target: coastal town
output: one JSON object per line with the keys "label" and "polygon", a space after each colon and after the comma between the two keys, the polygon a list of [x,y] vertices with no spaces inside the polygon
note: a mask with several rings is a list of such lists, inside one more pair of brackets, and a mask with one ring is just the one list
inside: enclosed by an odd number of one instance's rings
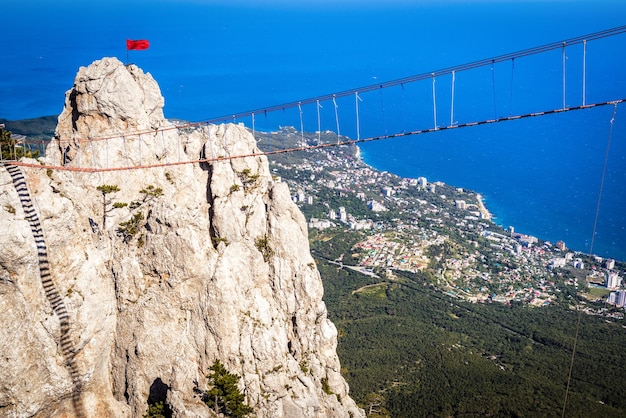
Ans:
{"label": "coastal town", "polygon": [[[497,225],[478,193],[424,178],[401,178],[391,173],[378,171],[362,162],[356,145],[343,145],[270,156],[273,175],[289,184],[293,198],[307,218],[314,255],[326,258],[332,254],[332,261],[376,275],[385,280],[394,280],[396,270],[418,275],[447,295],[478,303],[520,303],[540,307],[555,303],[573,304],[579,299],[579,308],[590,314],[623,320],[626,292],[621,285],[626,266],[623,262],[579,253],[568,249],[563,241],[552,243]],[[285,127],[271,134],[275,141],[299,143],[303,138],[294,128]],[[323,136],[316,134],[303,140],[314,142]],[[326,140],[332,141],[334,133],[325,132]],[[329,245],[344,250],[335,255]]]}

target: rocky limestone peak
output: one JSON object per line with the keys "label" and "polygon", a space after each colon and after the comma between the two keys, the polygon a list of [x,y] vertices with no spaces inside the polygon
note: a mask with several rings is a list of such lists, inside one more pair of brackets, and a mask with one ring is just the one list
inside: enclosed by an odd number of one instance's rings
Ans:
{"label": "rocky limestone peak", "polygon": [[77,136],[87,138],[144,130],[156,129],[166,124],[163,112],[164,101],[158,85],[149,73],[145,73],[135,65],[125,65],[116,58],[103,58],[86,67],[81,67],[76,75],[73,88],[66,92],[64,109],[59,117],[56,132],[56,137],[65,138]]}
{"label": "rocky limestone peak", "polygon": [[[327,315],[320,276],[309,250],[305,218],[291,200],[287,185],[273,178],[264,155],[154,168],[90,173],[0,166],[0,289],[0,354],[4,360],[0,373],[0,415],[11,417],[139,417],[147,411],[149,401],[164,401],[176,417],[214,417],[201,399],[201,390],[208,388],[208,367],[217,359],[240,378],[239,386],[257,417],[358,417],[364,414],[349,396],[336,352],[337,332]],[[250,155],[258,152],[255,139],[245,127],[232,124],[206,126],[126,136],[127,132],[170,125],[162,116],[163,99],[154,80],[135,66],[124,66],[116,59],[106,58],[79,70],[74,86],[66,96],[66,106],[59,118],[57,140],[50,143],[43,162],[106,167],[137,162],[197,161],[202,156]]]}

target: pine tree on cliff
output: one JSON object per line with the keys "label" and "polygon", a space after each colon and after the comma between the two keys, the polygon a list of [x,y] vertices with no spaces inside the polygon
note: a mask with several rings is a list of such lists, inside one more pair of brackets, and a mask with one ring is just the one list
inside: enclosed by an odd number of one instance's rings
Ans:
{"label": "pine tree on cliff", "polygon": [[211,389],[205,392],[205,401],[208,406],[214,410],[216,414],[222,413],[228,417],[244,418],[254,410],[245,403],[245,398],[237,386],[240,376],[229,372],[218,358],[213,365],[209,368],[212,372],[207,376],[212,387]]}

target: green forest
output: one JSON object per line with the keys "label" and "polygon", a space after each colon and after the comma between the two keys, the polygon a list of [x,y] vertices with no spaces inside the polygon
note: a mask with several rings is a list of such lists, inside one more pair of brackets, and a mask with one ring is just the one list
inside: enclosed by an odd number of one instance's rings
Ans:
{"label": "green forest", "polygon": [[562,416],[576,325],[580,317],[580,331],[565,412],[566,417],[626,417],[626,359],[622,353],[626,342],[626,332],[621,324],[557,306],[537,308],[521,305],[473,304],[449,297],[431,287],[427,277],[397,272],[394,280],[365,276],[318,258],[317,262],[324,282],[326,302],[330,317],[340,332],[338,350],[343,372],[350,386],[351,395],[372,416],[411,417],[531,416],[536,417]]}

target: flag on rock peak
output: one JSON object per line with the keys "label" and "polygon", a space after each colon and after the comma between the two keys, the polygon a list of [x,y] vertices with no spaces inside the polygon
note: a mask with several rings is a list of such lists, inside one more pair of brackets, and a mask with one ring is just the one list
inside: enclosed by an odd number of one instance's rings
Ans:
{"label": "flag on rock peak", "polygon": [[144,50],[149,48],[149,41],[147,40],[133,40],[127,39],[126,42],[127,50]]}

